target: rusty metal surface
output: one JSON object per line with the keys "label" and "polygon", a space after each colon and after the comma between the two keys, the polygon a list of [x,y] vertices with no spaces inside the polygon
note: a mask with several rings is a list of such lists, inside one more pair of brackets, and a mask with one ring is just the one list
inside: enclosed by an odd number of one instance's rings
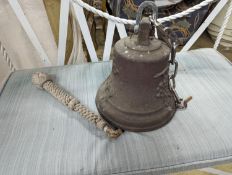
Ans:
{"label": "rusty metal surface", "polygon": [[105,120],[114,126],[127,130],[140,132],[153,130],[158,128],[170,121],[175,113],[176,109],[175,97],[170,87],[169,80],[169,57],[171,50],[165,42],[149,36],[150,32],[149,24],[150,25],[149,18],[143,18],[139,25],[138,34],[119,40],[115,45],[112,72],[98,90],[96,98],[96,105],[99,112]]}

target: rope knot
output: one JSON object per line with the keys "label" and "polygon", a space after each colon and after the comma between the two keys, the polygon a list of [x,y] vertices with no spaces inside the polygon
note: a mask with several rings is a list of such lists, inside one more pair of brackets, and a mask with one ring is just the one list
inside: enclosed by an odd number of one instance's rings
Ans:
{"label": "rope knot", "polygon": [[100,120],[96,122],[97,129],[98,128],[103,130],[106,125],[107,125],[105,121],[104,120]]}
{"label": "rope knot", "polygon": [[32,74],[32,84],[41,89],[43,89],[43,84],[48,81],[51,80],[52,80],[50,76],[48,74],[41,72],[36,72]]}
{"label": "rope knot", "polygon": [[115,130],[111,128],[106,125],[104,128],[104,133],[105,131],[107,135],[111,138],[117,138],[124,132],[120,129],[115,129]]}
{"label": "rope knot", "polygon": [[68,108],[72,110],[74,110],[76,104],[81,103],[76,99],[74,98],[71,100],[70,101],[68,104]]}

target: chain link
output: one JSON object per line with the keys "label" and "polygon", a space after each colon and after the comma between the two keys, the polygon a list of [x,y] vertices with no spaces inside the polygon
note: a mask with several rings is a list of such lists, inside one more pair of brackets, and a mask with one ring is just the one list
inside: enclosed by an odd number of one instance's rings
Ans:
{"label": "chain link", "polygon": [[157,34],[159,38],[160,39],[166,43],[171,50],[169,62],[170,65],[174,65],[174,71],[169,77],[169,85],[170,89],[173,93],[175,99],[176,105],[178,109],[184,109],[187,107],[187,103],[193,98],[191,96],[184,100],[181,98],[180,98],[175,89],[176,87],[176,81],[175,79],[177,75],[178,69],[178,61],[174,58],[176,58],[176,49],[178,46],[178,38],[176,34],[172,32],[171,28],[167,27],[163,27],[161,23],[160,23],[155,19],[153,19],[150,15],[150,19],[153,26],[153,31],[157,31]]}

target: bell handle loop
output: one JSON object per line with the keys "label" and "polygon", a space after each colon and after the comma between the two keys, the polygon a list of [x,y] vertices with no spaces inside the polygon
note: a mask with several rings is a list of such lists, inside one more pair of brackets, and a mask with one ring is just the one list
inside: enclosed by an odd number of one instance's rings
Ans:
{"label": "bell handle loop", "polygon": [[152,17],[152,21],[153,19],[156,23],[158,12],[158,8],[155,3],[154,1],[145,1],[141,3],[138,9],[136,17],[136,24],[134,28],[135,33],[139,32],[138,31],[139,24],[142,18],[142,15],[143,11],[146,7],[150,7],[150,8],[153,12]]}
{"label": "bell handle loop", "polygon": [[[158,11],[158,7],[155,2],[156,1],[145,1],[141,3],[138,9],[136,17],[136,24],[134,28],[134,32],[137,33],[139,29],[139,25],[142,18],[142,15],[143,11],[146,7],[150,7],[153,13],[151,18],[149,19],[157,30],[159,40],[160,39],[166,43],[168,43],[167,44],[171,50],[170,63],[173,64],[174,64],[175,61],[176,49],[178,45],[176,44],[177,38],[177,37],[171,30],[171,28],[167,27],[163,28],[161,24],[157,21]],[[174,34],[174,38],[173,36],[172,34]]]}

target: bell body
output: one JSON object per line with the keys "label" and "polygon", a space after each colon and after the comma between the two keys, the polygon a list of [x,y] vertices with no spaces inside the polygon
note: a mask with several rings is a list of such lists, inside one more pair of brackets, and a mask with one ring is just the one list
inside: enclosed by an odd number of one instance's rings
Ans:
{"label": "bell body", "polygon": [[132,37],[128,37],[120,40],[115,44],[112,71],[108,78],[103,83],[98,90],[96,98],[96,105],[98,110],[102,117],[112,125],[121,129],[138,132],[149,131],[159,128],[171,120],[176,110],[175,100],[174,96],[169,87],[169,56],[171,51],[167,44],[157,39],[153,39],[144,45],[140,45],[139,43],[138,35],[133,35]]}

